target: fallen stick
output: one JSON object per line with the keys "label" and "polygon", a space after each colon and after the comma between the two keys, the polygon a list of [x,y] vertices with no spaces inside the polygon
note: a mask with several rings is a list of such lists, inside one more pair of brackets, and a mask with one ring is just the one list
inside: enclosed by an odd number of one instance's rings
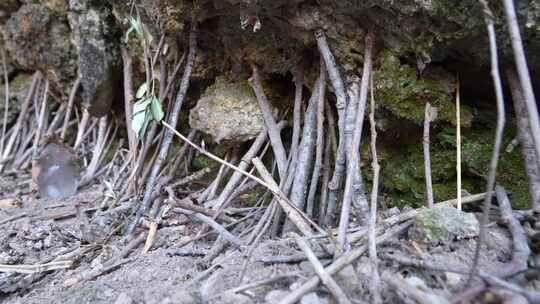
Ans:
{"label": "fallen stick", "polygon": [[[512,237],[514,251],[513,252],[511,261],[503,266],[493,270],[493,271],[490,275],[500,278],[506,278],[527,269],[527,261],[531,252],[528,244],[526,235],[524,230],[520,223],[514,217],[512,211],[510,202],[503,187],[497,185],[496,190],[496,194],[502,219],[507,225]],[[478,281],[476,285],[464,291],[452,299],[452,303],[468,303],[486,288],[486,285],[484,281]]]}
{"label": "fallen stick", "polygon": [[450,303],[445,299],[432,293],[429,293],[412,286],[406,281],[394,273],[387,272],[382,273],[382,279],[392,287],[396,289],[405,294],[411,298],[417,303],[423,304],[427,304],[436,303],[445,304]]}
{"label": "fallen stick", "polygon": [[30,274],[44,272],[54,270],[70,268],[74,261],[58,261],[56,262],[52,262],[43,264],[31,265],[10,265],[0,264],[0,272],[13,273],[19,273]]}
{"label": "fallen stick", "polygon": [[[164,126],[173,132],[176,136],[180,138],[194,148],[199,152],[220,163],[246,176],[271,191],[275,196],[279,198],[282,203],[290,207],[290,209],[294,209],[303,219],[309,223],[319,231],[323,231],[319,226],[306,216],[303,212],[299,210],[279,191],[279,186],[278,188],[274,181],[274,187],[263,180],[244,170],[234,165],[229,163],[209,152],[200,147],[191,141],[181,134],[175,129],[165,122],[163,120],[162,125]],[[252,160],[254,162],[259,159],[256,158]],[[264,168],[263,164],[261,168]],[[264,170],[267,172],[265,168]]]}
{"label": "fallen stick", "polygon": [[21,200],[18,198],[7,198],[3,199],[0,199],[0,209],[5,209],[20,208],[22,205]]}
{"label": "fallen stick", "polygon": [[[310,226],[305,220],[306,216],[301,215],[304,213],[293,207],[293,205],[286,202],[282,199],[283,195],[280,195],[276,197],[278,203],[282,208],[286,216],[304,235],[308,236],[313,234],[313,231]],[[269,186],[269,189],[273,192],[277,193],[281,193],[281,191],[269,172],[265,168],[263,163],[258,158],[254,158],[253,162],[257,170],[261,176],[266,182]]]}
{"label": "fallen stick", "polygon": [[65,138],[66,133],[71,115],[71,114],[76,97],[77,92],[80,86],[82,78],[78,77],[74,83],[69,96],[68,103],[66,111],[64,118],[64,121],[61,129],[60,138],[63,141]]}
{"label": "fallen stick", "polygon": [[211,218],[203,214],[184,209],[180,208],[176,208],[183,213],[187,215],[196,217],[199,220],[203,222],[215,230],[227,240],[236,246],[243,247],[242,241],[235,236],[218,223]]}
{"label": "fallen stick", "polygon": [[[326,267],[325,270],[330,276],[340,271],[364,254],[365,254],[368,249],[368,245],[362,245],[362,246],[355,248],[344,254],[333,262],[330,266]],[[314,290],[320,282],[319,276],[315,276],[310,279],[301,285],[282,299],[278,304],[292,304],[298,301],[306,294]],[[377,243],[380,244],[388,240],[397,234],[405,230],[413,224],[411,220],[390,229],[377,238]]]}
{"label": "fallen stick", "polygon": [[277,164],[280,178],[284,180],[287,170],[287,158],[286,153],[280,133],[280,130],[274,118],[272,108],[264,92],[264,90],[261,84],[258,68],[254,65],[252,65],[253,74],[249,80],[249,84],[253,89],[264,119],[267,131]]}
{"label": "fallen stick", "polygon": [[[302,262],[306,260],[308,260],[307,259],[306,255],[302,254],[294,254],[296,255],[280,256],[276,256],[264,257],[257,260],[257,261],[261,262],[265,265],[278,264],[293,264]],[[333,255],[328,253],[324,253],[322,254],[316,254],[316,256],[319,260],[322,259],[329,259],[333,258]]]}
{"label": "fallen stick", "polygon": [[[191,198],[189,197],[182,199],[178,199],[174,193],[171,187],[165,187],[166,190],[169,196],[168,204],[173,207],[177,207],[189,210],[195,212],[200,213],[207,216],[213,217],[217,215],[219,211],[212,209],[199,206],[191,203]],[[217,218],[226,222],[231,223],[235,221],[234,219],[224,214],[220,214]]]}
{"label": "fallen stick", "polygon": [[146,233],[141,233],[141,234],[129,242],[126,246],[118,255],[118,256],[111,259],[104,263],[102,267],[91,269],[85,272],[79,273],[74,277],[64,281],[63,286],[66,287],[70,287],[83,282],[94,279],[101,275],[105,274],[122,265],[135,259],[133,258],[125,259],[129,254],[135,248],[145,241],[146,237]]}
{"label": "fallen stick", "polygon": [[345,293],[339,286],[335,281],[325,270],[323,266],[314,253],[311,249],[307,241],[299,236],[298,234],[292,232],[292,235],[300,249],[304,252],[309,261],[322,282],[327,287],[330,292],[334,296],[338,303],[343,304],[347,304],[352,303],[347,297]]}
{"label": "fallen stick", "polygon": [[495,186],[495,182],[499,158],[503,139],[503,135],[506,118],[505,116],[504,99],[499,69],[494,20],[494,16],[488,5],[487,0],[481,0],[484,9],[484,13],[489,39],[490,50],[491,72],[496,99],[497,111],[497,119],[493,150],[489,168],[486,189],[487,195],[484,201],[483,212],[480,222],[480,229],[471,271],[470,280],[475,272],[479,261],[481,247],[484,240],[489,219],[489,212],[491,208],[492,192]]}

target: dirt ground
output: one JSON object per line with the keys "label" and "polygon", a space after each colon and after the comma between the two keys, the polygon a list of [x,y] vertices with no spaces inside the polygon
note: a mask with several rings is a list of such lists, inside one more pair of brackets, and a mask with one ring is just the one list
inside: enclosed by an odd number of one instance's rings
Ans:
{"label": "dirt ground", "polygon": [[[115,230],[95,232],[122,221],[123,216],[115,214],[112,220],[106,213],[98,214],[96,210],[103,199],[103,188],[98,185],[89,188],[68,199],[60,200],[35,199],[28,193],[27,176],[2,176],[2,197],[18,197],[23,205],[19,208],[0,210],[0,264],[29,265],[48,263],[61,256],[74,261],[70,268],[30,274],[0,273],[0,302],[5,303],[245,303],[276,303],[292,290],[314,275],[313,267],[304,257],[292,238],[264,239],[255,247],[220,246],[225,243],[220,240],[215,242],[215,235],[182,245],[200,229],[200,225],[185,218],[178,218],[167,226],[159,229],[153,247],[143,255],[141,244],[122,259],[118,259],[127,244]],[[420,258],[441,265],[468,266],[472,262],[476,239],[466,239],[452,242],[443,246],[430,246],[408,241],[406,231],[395,235],[377,248],[381,258],[379,268],[384,280],[386,274],[391,274],[422,290],[428,291],[437,299],[449,298],[464,287],[466,276],[450,272],[427,270],[404,265],[391,258],[396,255]],[[355,304],[368,300],[370,261],[365,255],[333,277]],[[511,238],[506,228],[493,223],[490,227],[486,244],[480,259],[481,269],[486,271],[503,265],[510,260],[512,252]],[[303,296],[302,303],[334,303],[334,299],[321,284],[315,292]],[[410,299],[387,284],[383,284],[383,298],[385,303],[411,303]],[[327,243],[320,241],[318,248],[314,250],[325,266],[331,262]],[[353,248],[366,243],[362,238]],[[538,287],[538,282],[531,282],[531,288]],[[295,258],[286,263],[279,259]],[[242,228],[238,227],[232,231],[238,233]],[[106,266],[108,271],[98,271]],[[382,214],[392,214],[391,210]]]}

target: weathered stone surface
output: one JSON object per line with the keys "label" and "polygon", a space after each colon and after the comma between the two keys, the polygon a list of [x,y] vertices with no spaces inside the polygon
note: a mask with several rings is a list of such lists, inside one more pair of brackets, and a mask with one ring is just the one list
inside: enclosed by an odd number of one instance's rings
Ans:
{"label": "weathered stone surface", "polygon": [[47,74],[53,85],[66,82],[74,77],[77,66],[74,54],[74,50],[70,40],[70,30],[65,15],[60,14],[44,6],[36,4],[27,4],[22,6],[19,10],[11,15],[5,26],[5,39],[6,47],[17,68],[28,70],[40,70]]}
{"label": "weathered stone surface", "polygon": [[478,235],[479,231],[479,223],[474,214],[466,213],[450,206],[443,206],[430,209],[423,209],[416,216],[414,224],[409,231],[409,238],[414,241],[433,244],[442,243],[446,243],[456,239],[472,238]]}
{"label": "weathered stone surface", "polygon": [[87,0],[71,0],[69,4],[70,11],[69,18],[74,43],[78,52],[78,59],[79,73],[83,90],[82,97],[90,113],[95,116],[103,116],[109,112],[112,102],[120,87],[117,82],[120,78],[120,57],[117,32],[110,6],[106,3]]}
{"label": "weathered stone surface", "polygon": [[241,142],[249,140],[257,136],[264,129],[264,124],[263,117],[254,94],[247,83],[231,83],[221,79],[217,79],[216,83],[208,88],[196,105],[190,112],[190,127],[211,135],[216,142],[226,141]]}

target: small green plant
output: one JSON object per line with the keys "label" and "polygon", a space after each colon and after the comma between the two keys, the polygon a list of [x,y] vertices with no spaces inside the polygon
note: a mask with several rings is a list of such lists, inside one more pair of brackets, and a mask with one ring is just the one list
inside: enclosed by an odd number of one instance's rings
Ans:
{"label": "small green plant", "polygon": [[[154,92],[155,84],[153,79],[147,79],[138,89],[136,93],[136,101],[133,106],[133,111],[131,125],[132,128],[137,135],[139,139],[143,139],[148,126],[154,121],[158,123],[163,119],[165,115],[160,102]],[[125,44],[129,43],[130,34],[134,32],[139,40],[144,51],[144,55],[147,61],[148,60],[149,48],[153,40],[153,38],[149,30],[139,18],[129,17],[128,21],[130,26],[126,33],[125,40]]]}
{"label": "small green plant", "polygon": [[137,91],[136,98],[137,100],[134,105],[133,109],[132,124],[132,128],[140,139],[144,138],[144,135],[148,127],[152,121],[161,122],[165,115],[161,104],[158,99],[153,93],[148,91],[148,83],[146,82],[141,85]]}

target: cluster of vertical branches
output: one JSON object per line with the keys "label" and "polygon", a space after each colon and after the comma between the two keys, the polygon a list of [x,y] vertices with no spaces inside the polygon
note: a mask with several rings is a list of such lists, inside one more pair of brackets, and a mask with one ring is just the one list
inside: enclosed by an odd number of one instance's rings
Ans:
{"label": "cluster of vertical branches", "polygon": [[[110,121],[107,117],[97,118],[91,118],[88,112],[84,107],[76,108],[74,106],[80,84],[80,78],[75,81],[67,103],[51,102],[54,97],[49,90],[49,81],[40,71],[35,72],[30,85],[26,91],[15,120],[10,123],[8,114],[14,111],[9,109],[11,97],[9,80],[4,55],[2,54],[4,69],[4,114],[2,120],[2,132],[0,140],[0,173],[15,172],[32,168],[34,173],[37,174],[37,161],[41,156],[42,148],[50,142],[60,143],[71,150],[78,151],[84,171],[82,171],[78,182],[80,186],[87,185],[97,177],[102,175],[111,170],[112,166],[118,161],[122,142],[117,145],[112,144],[116,140],[120,125]],[[108,153],[116,155],[112,161],[103,157]],[[71,135],[71,141],[66,135]]]}
{"label": "cluster of vertical branches", "polygon": [[[125,123],[127,130],[127,150],[122,148],[123,142],[113,146],[120,124],[108,116],[94,119],[84,107],[76,107],[75,102],[81,81],[75,81],[68,101],[53,109],[48,102],[49,84],[39,71],[34,74],[31,85],[15,122],[8,126],[9,82],[5,74],[5,107],[0,142],[0,171],[23,169],[34,166],[44,139],[57,136],[60,141],[77,151],[84,151],[85,169],[78,185],[87,185],[97,177],[112,175],[107,184],[111,195],[104,199],[101,207],[109,208],[128,200],[135,200],[136,204],[125,230],[125,236],[133,237],[142,223],[150,224],[144,251],[150,249],[166,205],[172,206],[204,224],[193,240],[206,236],[209,229],[218,232],[223,243],[247,249],[249,255],[264,235],[276,236],[290,233],[317,270],[318,275],[340,303],[351,303],[330,276],[367,250],[372,267],[370,294],[374,303],[381,302],[376,244],[378,192],[380,168],[377,155],[373,69],[375,57],[375,32],[370,30],[365,33],[364,63],[357,76],[344,77],[323,31],[317,31],[314,36],[319,53],[319,75],[314,83],[306,83],[300,70],[294,74],[295,90],[291,123],[283,119],[283,113],[276,112],[263,87],[261,72],[255,64],[251,64],[252,74],[249,81],[263,116],[265,128],[242,154],[232,148],[224,159],[206,151],[197,133],[192,131],[186,136],[176,130],[189,86],[197,52],[197,22],[192,22],[184,54],[177,57],[171,68],[165,53],[164,37],[156,44],[145,44],[143,60],[146,71],[146,84],[157,82],[158,102],[169,105],[164,122],[151,124],[144,137],[140,138],[131,127],[135,99],[132,70],[133,60],[129,49],[122,47]],[[534,210],[540,213],[540,124],[512,0],[504,0],[505,9],[516,65],[505,70],[516,111],[520,143],[522,147]],[[485,234],[491,202],[496,184],[496,173],[505,121],[505,114],[495,35],[494,17],[485,0],[479,0],[483,5],[490,46],[491,68],[498,114],[493,153],[489,169],[480,234],[471,272],[471,278],[476,276],[479,254]],[[306,238],[316,235],[337,235],[333,253],[336,259],[330,267],[324,268],[313,254]],[[360,149],[366,116],[369,110],[371,164],[373,175],[371,193],[366,192],[360,166]],[[436,118],[436,110],[427,103],[423,138],[426,179],[427,207],[434,207],[429,146],[430,122]],[[238,220],[232,216],[231,203],[242,194],[260,185],[267,191],[257,200],[256,210]],[[361,225],[367,226],[367,246],[361,250],[352,248],[350,229],[353,217],[359,219]],[[179,199],[177,189],[214,171],[216,177],[204,188]],[[210,167],[190,173],[190,165],[196,153],[204,154],[219,164],[219,168]],[[250,228],[235,235],[228,228],[251,217],[255,218]],[[318,279],[306,282],[301,292],[307,292],[319,283]],[[300,290],[283,299],[282,303],[293,303],[300,295]],[[184,145],[172,156],[171,148],[176,137]],[[290,144],[284,142],[283,129],[292,128]],[[112,160],[106,160],[105,155],[113,153]],[[333,89],[333,96],[327,93],[328,86]],[[307,104],[302,116],[303,103],[306,98]],[[6,74],[5,57],[1,55]],[[303,96],[309,90],[309,99]]]}

